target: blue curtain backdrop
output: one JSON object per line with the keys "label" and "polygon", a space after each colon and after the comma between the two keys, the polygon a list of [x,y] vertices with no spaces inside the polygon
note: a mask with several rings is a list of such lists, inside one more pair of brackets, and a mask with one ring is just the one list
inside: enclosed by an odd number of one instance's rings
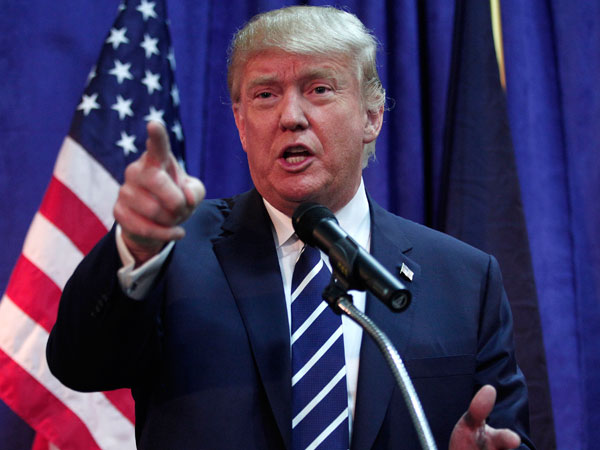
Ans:
{"label": "blue curtain backdrop", "polygon": [[600,437],[600,360],[600,202],[600,92],[597,87],[600,76],[600,1],[581,2],[536,0],[504,2],[503,9],[509,111],[539,297],[558,439],[562,448],[595,448]]}
{"label": "blue curtain backdrop", "polygon": [[[600,94],[596,84],[600,77],[600,3],[559,0],[502,1],[502,8],[507,74],[506,101],[540,311],[558,449],[592,449],[600,439],[600,363],[600,209],[597,198],[600,193]],[[48,183],[60,144],[67,132],[90,69],[95,62],[116,13],[119,1],[65,0],[59,2],[0,0],[0,90],[0,235],[4,238],[0,260],[0,287],[3,292],[27,230]],[[392,101],[377,148],[378,158],[364,174],[368,189],[382,205],[410,219],[431,225],[439,215],[446,191],[447,147],[444,140],[448,114],[456,4],[447,0],[350,0],[339,3],[358,15],[377,35],[383,44],[380,60],[382,80]],[[179,0],[168,3],[177,64],[176,75],[181,94],[181,110],[187,145],[188,171],[204,180],[210,198],[231,195],[250,187],[249,176],[232,118],[225,81],[225,55],[230,35],[254,13],[293,3],[270,0],[204,1]],[[4,450],[30,449],[33,432],[0,403],[0,441]]]}
{"label": "blue curtain backdrop", "polygon": [[536,290],[514,151],[512,143],[506,105],[506,97],[502,87],[492,32],[489,2],[473,0],[456,2],[452,60],[447,98],[447,111],[443,144],[444,149],[439,199],[433,225],[438,228],[495,256],[503,270],[504,284],[513,312],[517,361],[526,377],[529,390],[531,431],[533,440],[540,449],[555,449],[553,418]]}

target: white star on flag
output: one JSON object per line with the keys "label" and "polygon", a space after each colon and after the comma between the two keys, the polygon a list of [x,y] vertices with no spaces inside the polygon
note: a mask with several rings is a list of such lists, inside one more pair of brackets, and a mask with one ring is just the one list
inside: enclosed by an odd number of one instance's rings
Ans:
{"label": "white star on flag", "polygon": [[113,75],[116,77],[119,84],[123,84],[122,83],[124,79],[129,79],[129,80],[133,79],[133,75],[130,72],[131,63],[127,63],[123,64],[120,60],[114,60],[115,67],[109,71],[109,74]]}
{"label": "white star on flag", "polygon": [[133,112],[131,108],[132,100],[130,99],[124,99],[121,95],[117,95],[117,103],[113,104],[110,108],[118,112],[120,120],[123,120],[127,116],[133,117]]}
{"label": "white star on flag", "polygon": [[150,121],[154,121],[159,122],[165,126],[165,122],[163,117],[164,113],[164,110],[157,110],[154,106],[150,106],[149,110],[149,114],[144,117],[145,120],[149,122]]}
{"label": "white star on flag", "polygon": [[175,135],[178,141],[183,141],[183,133],[181,123],[177,120],[175,120],[174,124],[171,128],[171,130]]}
{"label": "white star on flag", "polygon": [[134,144],[135,140],[135,135],[128,135],[125,131],[121,131],[121,140],[117,141],[116,145],[122,148],[125,156],[126,156],[130,153],[137,153],[137,149]]}
{"label": "white star on flag", "polygon": [[99,94],[95,93],[91,95],[83,95],[81,103],[78,105],[77,110],[83,110],[83,114],[86,116],[94,109],[100,109],[100,105],[96,101]]}
{"label": "white star on flag", "polygon": [[145,33],[143,42],[140,45],[145,51],[146,58],[150,58],[153,54],[158,55],[159,55],[158,44],[158,39],[156,38],[151,38],[147,33],[146,35]]}
{"label": "white star on flag", "polygon": [[170,93],[172,98],[172,100],[175,105],[179,105],[180,103],[179,91],[176,85],[173,85],[173,86]]}
{"label": "white star on flag", "polygon": [[142,0],[140,5],[136,8],[143,16],[145,22],[150,17],[154,18],[158,17],[154,9],[155,7],[155,2],[149,2],[146,0]]}
{"label": "white star on flag", "polygon": [[125,44],[129,43],[129,39],[125,35],[128,28],[124,27],[119,29],[113,28],[110,31],[110,35],[105,42],[108,44],[112,44],[113,49],[117,49],[120,44]]}
{"label": "white star on flag", "polygon": [[145,70],[145,76],[141,81],[147,88],[150,95],[156,90],[163,90],[159,82],[160,76],[159,74],[154,74],[148,70]]}
{"label": "white star on flag", "polygon": [[172,70],[175,70],[176,63],[175,56],[174,52],[172,48],[170,48],[168,53],[167,58],[170,64]]}

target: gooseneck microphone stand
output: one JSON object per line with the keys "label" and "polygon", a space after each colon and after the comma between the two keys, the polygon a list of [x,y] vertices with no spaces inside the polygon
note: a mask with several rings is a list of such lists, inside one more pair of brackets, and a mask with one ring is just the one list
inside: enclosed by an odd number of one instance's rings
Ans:
{"label": "gooseneck microphone stand", "polygon": [[371,336],[382,353],[391,370],[407,406],[423,450],[437,450],[429,425],[414,387],[402,360],[398,352],[386,334],[378,328],[372,320],[354,306],[351,295],[344,289],[336,277],[332,276],[331,282],[324,290],[323,297],[336,314],[345,314],[360,326]]}

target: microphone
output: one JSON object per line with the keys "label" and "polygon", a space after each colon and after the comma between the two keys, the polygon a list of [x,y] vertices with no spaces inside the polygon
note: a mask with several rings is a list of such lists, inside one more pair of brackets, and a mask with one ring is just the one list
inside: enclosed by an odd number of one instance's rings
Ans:
{"label": "microphone", "polygon": [[295,232],[302,241],[325,252],[329,257],[334,275],[346,290],[368,290],[378,298],[394,312],[400,312],[407,308],[411,299],[411,293],[401,281],[389,273],[381,264],[342,229],[333,213],[325,206],[311,202],[306,202],[297,207],[292,217],[292,222]]}

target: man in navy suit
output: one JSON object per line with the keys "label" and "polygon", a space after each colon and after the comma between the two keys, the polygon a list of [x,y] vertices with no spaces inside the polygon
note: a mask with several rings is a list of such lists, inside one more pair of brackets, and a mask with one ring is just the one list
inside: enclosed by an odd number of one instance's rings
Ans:
{"label": "man in navy suit", "polygon": [[[295,235],[289,219],[297,206],[306,201],[321,203],[334,211],[342,227],[394,274],[403,278],[413,293],[412,305],[402,314],[393,314],[369,295],[355,293],[353,302],[386,331],[404,358],[438,445],[452,449],[533,447],[528,437],[527,391],[513,352],[511,314],[495,259],[449,237],[390,214],[373,202],[364,189],[361,173],[372,153],[382,125],[385,97],[375,66],[376,41],[355,16],[333,8],[291,7],[259,15],[234,36],[228,78],[235,119],[256,189],[233,198],[203,201],[204,189],[200,181],[186,174],[170,152],[167,134],[160,124],[149,123],[146,153],[128,167],[114,212],[118,224],[82,262],[64,290],[56,324],[51,333],[47,350],[50,369],[66,386],[85,391],[131,387],[136,403],[136,435],[139,449],[181,449],[212,448],[277,449],[292,448],[290,316],[291,273],[304,245]],[[343,318],[343,338],[347,377],[350,447],[355,450],[416,448],[420,445],[404,402],[381,354],[356,325]]]}

